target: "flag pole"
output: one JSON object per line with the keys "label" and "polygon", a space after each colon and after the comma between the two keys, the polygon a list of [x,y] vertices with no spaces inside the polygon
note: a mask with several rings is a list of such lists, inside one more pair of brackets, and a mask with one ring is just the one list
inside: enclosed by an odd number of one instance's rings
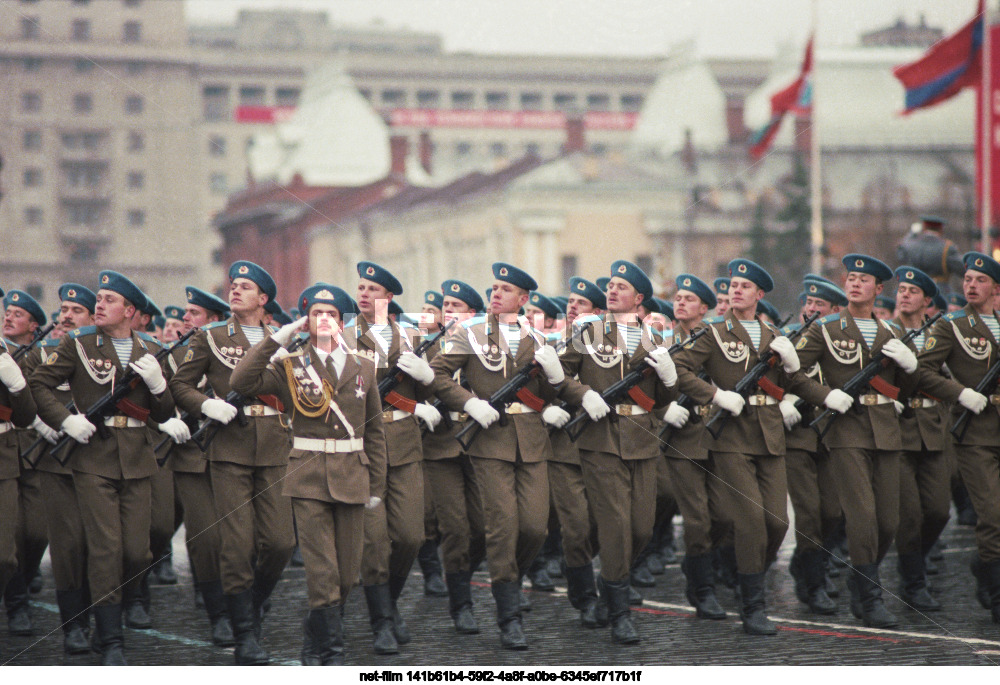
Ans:
{"label": "flag pole", "polygon": [[983,39],[981,75],[982,79],[977,97],[979,109],[981,139],[977,142],[981,146],[980,163],[980,190],[981,198],[980,225],[981,251],[991,255],[989,230],[992,222],[992,149],[993,145],[991,108],[993,97],[991,45],[991,2],[987,0],[983,5]]}
{"label": "flag pole", "polygon": [[823,257],[822,252],[824,240],[822,220],[822,184],[820,154],[820,141],[818,123],[818,98],[816,73],[818,65],[817,53],[818,0],[812,0],[812,32],[813,50],[811,72],[809,76],[811,89],[810,126],[810,187],[811,229],[810,233],[811,251],[810,268],[813,273],[822,274]]}

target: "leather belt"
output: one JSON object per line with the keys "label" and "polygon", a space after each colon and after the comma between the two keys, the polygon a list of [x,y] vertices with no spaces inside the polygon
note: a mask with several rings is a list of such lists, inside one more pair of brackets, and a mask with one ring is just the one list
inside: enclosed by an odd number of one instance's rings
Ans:
{"label": "leather belt", "polygon": [[747,399],[747,404],[751,406],[758,406],[773,405],[778,403],[777,399],[769,395],[763,394],[752,394]]}
{"label": "leather belt", "polygon": [[894,402],[891,398],[879,393],[868,393],[858,397],[858,404],[862,406],[872,406],[886,404]]}
{"label": "leather belt", "polygon": [[614,410],[617,415],[624,416],[636,416],[649,413],[645,409],[634,404],[627,403],[625,404],[618,404],[614,406]]}
{"label": "leather belt", "polygon": [[403,419],[407,417],[413,416],[411,413],[397,409],[392,409],[390,410],[386,410],[382,412],[382,417],[383,423],[389,423]]}
{"label": "leather belt", "polygon": [[535,413],[535,411],[526,405],[519,402],[515,402],[507,405],[505,410],[508,415]]}
{"label": "leather belt", "polygon": [[104,425],[108,427],[119,428],[140,428],[146,425],[144,421],[123,415],[116,415],[105,418]]}
{"label": "leather belt", "polygon": [[923,408],[930,408],[938,405],[938,401],[930,398],[922,397],[914,397],[909,400],[908,405],[909,407],[914,409]]}
{"label": "leather belt", "polygon": [[364,438],[333,439],[319,439],[299,437],[293,437],[293,448],[305,451],[322,452],[330,454],[339,453],[349,453],[362,451],[364,447]]}
{"label": "leather belt", "polygon": [[1000,406],[1000,394],[996,394],[989,396],[990,405],[996,406]]}
{"label": "leather belt", "polygon": [[14,428],[14,425],[10,422],[0,422],[0,434],[6,433]]}
{"label": "leather belt", "polygon": [[254,404],[250,405],[244,405],[243,410],[244,414],[249,417],[255,417],[276,416],[280,414],[275,408],[264,404]]}
{"label": "leather belt", "polygon": [[449,418],[454,422],[465,422],[468,418],[468,414],[465,412],[459,412],[452,411],[448,412]]}

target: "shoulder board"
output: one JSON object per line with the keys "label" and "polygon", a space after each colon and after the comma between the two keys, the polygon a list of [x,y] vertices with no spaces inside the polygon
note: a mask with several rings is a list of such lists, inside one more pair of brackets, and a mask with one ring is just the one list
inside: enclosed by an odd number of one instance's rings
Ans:
{"label": "shoulder board", "polygon": [[4,337],[3,340],[4,345],[10,350],[14,350],[18,349],[22,346]]}
{"label": "shoulder board", "polygon": [[268,330],[272,333],[274,333],[278,331],[280,327],[270,324],[266,324],[265,327]]}
{"label": "shoulder board", "polygon": [[819,325],[824,325],[831,322],[839,320],[840,316],[840,313],[832,313],[819,319],[816,323]]}
{"label": "shoulder board", "polygon": [[216,322],[212,322],[201,327],[202,330],[209,330],[227,325],[227,321],[220,321]]}
{"label": "shoulder board", "polygon": [[666,335],[661,331],[647,326],[648,333],[651,339],[655,341],[662,341],[666,339]]}
{"label": "shoulder board", "polygon": [[883,322],[898,332],[902,332],[902,327],[898,324],[892,321],[884,320],[882,320]]}
{"label": "shoulder board", "polygon": [[60,339],[47,338],[38,343],[38,346],[47,348],[52,347],[58,347],[60,343]]}
{"label": "shoulder board", "polygon": [[953,312],[946,314],[942,319],[949,321],[953,321],[958,319],[963,318],[965,313],[963,308],[963,310],[957,310]]}
{"label": "shoulder board", "polygon": [[461,326],[466,329],[470,328],[475,325],[483,323],[487,320],[485,315],[481,315],[472,318],[462,323]]}
{"label": "shoulder board", "polygon": [[563,339],[565,331],[557,331],[544,336],[546,341],[551,342],[557,342]]}
{"label": "shoulder board", "polygon": [[155,338],[144,332],[137,332],[138,337],[144,341],[153,343],[161,347],[162,343]]}
{"label": "shoulder board", "polygon": [[780,330],[781,334],[787,336],[798,331],[802,325],[801,323],[796,323],[794,324],[789,324],[784,327]]}
{"label": "shoulder board", "polygon": [[714,324],[721,323],[725,320],[725,316],[714,316],[716,317],[706,318],[702,320],[705,324],[709,325]]}
{"label": "shoulder board", "polygon": [[781,333],[780,331],[774,324],[766,322],[762,322],[766,327],[774,333],[780,335]]}
{"label": "shoulder board", "polygon": [[406,329],[416,329],[417,327],[412,324],[409,323],[404,321],[396,321],[397,325],[401,328]]}
{"label": "shoulder board", "polygon": [[594,322],[598,322],[602,320],[601,316],[593,314],[590,314],[579,317],[574,320],[573,326],[576,327],[584,326]]}
{"label": "shoulder board", "polygon": [[97,326],[88,326],[75,329],[66,334],[72,339],[76,339],[82,336],[97,333],[98,329]]}

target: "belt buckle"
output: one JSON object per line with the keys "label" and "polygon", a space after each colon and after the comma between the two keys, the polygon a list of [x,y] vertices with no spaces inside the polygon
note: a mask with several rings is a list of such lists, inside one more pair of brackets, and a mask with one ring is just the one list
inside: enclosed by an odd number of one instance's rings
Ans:
{"label": "belt buckle", "polygon": [[994,406],[1000,406],[1000,394],[995,394],[990,396],[990,403]]}
{"label": "belt buckle", "polygon": [[394,410],[390,409],[382,411],[382,418],[384,423],[391,422],[395,420],[394,415]]}
{"label": "belt buckle", "polygon": [[909,407],[914,409],[919,408],[923,408],[924,404],[923,399],[918,397],[910,398]]}
{"label": "belt buckle", "polygon": [[860,397],[861,402],[860,403],[864,406],[873,406],[877,404],[877,395],[873,394],[865,394]]}
{"label": "belt buckle", "polygon": [[112,418],[114,419],[113,423],[115,428],[128,428],[128,416],[116,415]]}
{"label": "belt buckle", "polygon": [[262,405],[248,405],[248,413],[250,417],[260,417],[261,415]]}
{"label": "belt buckle", "polygon": [[506,413],[510,415],[518,415],[522,413],[522,406],[518,403],[512,403],[506,407]]}

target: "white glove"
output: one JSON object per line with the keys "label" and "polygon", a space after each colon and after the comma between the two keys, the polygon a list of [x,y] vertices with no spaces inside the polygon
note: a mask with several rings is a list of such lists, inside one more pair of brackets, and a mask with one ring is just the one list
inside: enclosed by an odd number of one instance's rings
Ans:
{"label": "white glove", "polygon": [[142,379],[153,395],[159,395],[165,391],[167,387],[166,381],[159,363],[152,354],[147,353],[134,362],[130,364],[131,369],[135,371]]}
{"label": "white glove", "polygon": [[782,361],[783,367],[786,373],[791,374],[799,370],[800,366],[800,362],[793,345],[789,339],[785,336],[779,336],[771,340],[770,349],[778,354]]}
{"label": "white glove", "polygon": [[984,410],[988,403],[988,399],[982,394],[970,388],[964,388],[961,392],[958,398],[958,402],[967,409],[978,415]]}
{"label": "white glove", "polygon": [[609,414],[611,409],[597,392],[591,389],[586,392],[582,398],[581,405],[593,422],[603,418]]}
{"label": "white glove", "polygon": [[11,393],[18,393],[24,389],[27,385],[23,375],[18,365],[8,353],[4,352],[0,357],[0,380],[7,388]]}
{"label": "white glove", "polygon": [[80,443],[86,444],[97,429],[83,414],[71,414],[62,423],[61,428],[64,433]]}
{"label": "white glove", "polygon": [[905,373],[911,374],[917,369],[917,359],[914,353],[900,340],[895,338],[888,341],[883,345],[882,350],[886,356],[893,360]]}
{"label": "white glove", "polygon": [[543,410],[542,414],[542,418],[545,423],[556,428],[562,428],[570,420],[571,416],[567,411],[556,405],[550,405]]}
{"label": "white glove", "polygon": [[851,396],[839,389],[832,389],[824,401],[824,405],[828,408],[841,414],[845,413],[852,405],[855,400]]}
{"label": "white glove", "polygon": [[555,349],[549,346],[542,346],[535,352],[534,359],[542,368],[550,384],[557,385],[563,382],[565,375],[562,366]]}
{"label": "white glove", "polygon": [[61,434],[44,423],[40,418],[36,416],[31,425],[34,430],[43,438],[51,444],[58,444]]}
{"label": "white glove", "polygon": [[423,421],[432,432],[441,421],[442,417],[439,410],[425,402],[417,404],[414,410],[414,415]]}
{"label": "white glove", "polygon": [[897,416],[900,416],[903,412],[905,408],[901,402],[894,400],[893,403],[895,411]]}
{"label": "white glove", "polygon": [[734,416],[738,416],[742,411],[745,404],[745,400],[740,394],[733,391],[718,389],[711,402],[724,410],[728,411]]}
{"label": "white glove", "polygon": [[499,412],[495,409],[485,400],[478,398],[472,398],[464,404],[463,410],[483,428],[487,428],[500,418]]}
{"label": "white glove", "polygon": [[159,424],[159,429],[170,437],[176,444],[180,444],[189,440],[191,436],[190,430],[185,422],[176,417]]}
{"label": "white glove", "polygon": [[280,347],[269,359],[269,363],[273,365],[290,356],[292,354],[284,347]]}
{"label": "white glove", "polygon": [[291,323],[283,325],[280,329],[270,336],[273,340],[283,347],[287,346],[292,340],[295,335],[308,320],[308,317],[302,317]]}
{"label": "white glove", "polygon": [[687,423],[691,412],[674,401],[668,407],[663,419],[666,423],[675,428],[680,429]]}
{"label": "white glove", "polygon": [[373,509],[379,505],[382,501],[380,497],[375,496],[371,496],[368,501],[365,505],[365,509]]}
{"label": "white glove", "polygon": [[398,367],[405,373],[418,382],[424,385],[430,385],[434,379],[434,373],[427,361],[422,358],[418,357],[411,351],[405,351],[400,354],[398,361]]}
{"label": "white glove", "polygon": [[660,379],[666,387],[671,387],[675,385],[678,377],[674,363],[667,349],[661,347],[657,347],[650,351],[646,359],[646,361],[656,372]]}
{"label": "white glove", "polygon": [[781,412],[784,424],[787,430],[791,430],[795,425],[801,421],[801,413],[796,409],[795,404],[799,398],[792,394],[786,392],[778,405]]}
{"label": "white glove", "polygon": [[205,399],[201,406],[201,413],[210,419],[215,420],[223,424],[227,424],[236,417],[238,410],[232,405],[218,398]]}

